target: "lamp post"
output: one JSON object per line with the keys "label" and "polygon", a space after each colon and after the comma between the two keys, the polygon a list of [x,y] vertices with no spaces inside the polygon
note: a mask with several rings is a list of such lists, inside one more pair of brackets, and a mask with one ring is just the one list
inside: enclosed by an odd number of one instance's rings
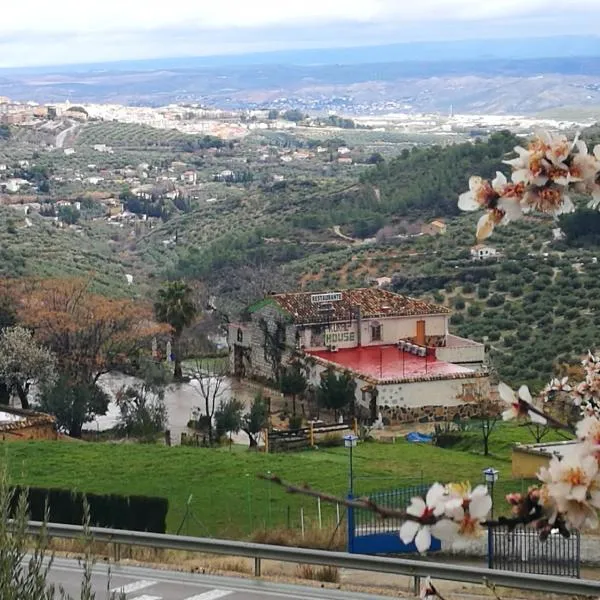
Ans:
{"label": "lamp post", "polygon": [[357,444],[358,438],[355,434],[350,434],[343,437],[345,447],[349,449],[349,485],[348,487],[350,496],[353,496],[353,449]]}
{"label": "lamp post", "polygon": [[[494,499],[493,495],[494,489],[494,485],[499,477],[499,470],[489,467],[483,470],[484,480],[488,489],[488,492],[492,500],[490,516],[493,520],[493,515]],[[493,533],[492,528],[488,528],[488,568],[492,568],[493,558]]]}
{"label": "lamp post", "polygon": [[[353,499],[353,448],[357,446],[358,437],[352,433],[348,435],[344,436],[344,446],[349,449],[349,470],[348,475],[349,479],[348,490],[348,498]],[[354,537],[355,533],[354,512],[352,508],[348,506],[347,513],[347,536],[348,544],[347,549],[351,554],[354,550]]]}

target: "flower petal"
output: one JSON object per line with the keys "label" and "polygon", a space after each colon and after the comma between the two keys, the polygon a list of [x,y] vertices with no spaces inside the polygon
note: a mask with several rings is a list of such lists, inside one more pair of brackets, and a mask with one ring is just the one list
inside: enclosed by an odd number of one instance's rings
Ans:
{"label": "flower petal", "polygon": [[414,539],[418,532],[421,527],[418,522],[412,521],[405,521],[402,525],[400,529],[399,535],[401,540],[404,544],[410,544]]}
{"label": "flower petal", "polygon": [[469,513],[473,519],[483,520],[486,518],[492,507],[492,500],[489,495],[485,494],[486,495],[479,495],[473,496],[469,504]]}
{"label": "flower petal", "polygon": [[429,527],[422,527],[415,537],[415,543],[417,550],[421,553],[425,552],[430,549],[431,543],[431,536],[430,532]]}
{"label": "flower petal", "polygon": [[477,225],[477,229],[476,236],[478,240],[482,240],[488,238],[492,233],[494,229],[494,223],[489,214],[484,214],[479,220]]}
{"label": "flower petal", "polygon": [[521,219],[523,214],[520,204],[520,200],[517,198],[500,198],[498,202],[498,208],[503,211],[504,211],[505,215],[503,222],[504,223]]}
{"label": "flower petal", "polygon": [[528,416],[532,423],[538,423],[536,424],[546,425],[548,420],[544,417],[532,411],[528,411]]}
{"label": "flower petal", "polygon": [[443,519],[431,526],[431,532],[434,537],[440,540],[445,541],[453,541],[458,535],[459,527],[458,523],[448,519]]}
{"label": "flower petal", "polygon": [[499,382],[498,387],[498,392],[502,400],[506,403],[511,405],[515,402],[516,398],[514,393],[512,389],[507,384],[503,382]]}
{"label": "flower petal", "polygon": [[518,417],[518,413],[517,408],[516,410],[514,406],[512,406],[506,410],[502,412],[502,419],[505,421],[509,421],[514,419]]}
{"label": "flower petal", "polygon": [[529,389],[527,385],[521,385],[518,391],[518,397],[522,400],[530,404],[532,403],[532,398]]}
{"label": "flower petal", "polygon": [[496,176],[492,181],[492,187],[496,192],[500,193],[503,189],[508,183],[506,176],[501,172],[497,170]]}
{"label": "flower petal", "polygon": [[465,211],[473,211],[477,210],[481,208],[480,204],[476,201],[475,197],[472,191],[462,193],[459,197],[458,204],[459,209]]}
{"label": "flower petal", "polygon": [[419,497],[413,497],[411,500],[411,504],[407,507],[406,512],[411,515],[416,517],[420,517],[426,509],[426,505],[424,500]]}
{"label": "flower petal", "polygon": [[442,501],[445,494],[445,486],[441,484],[436,482],[431,486],[426,495],[426,502],[427,506],[431,508],[435,506]]}

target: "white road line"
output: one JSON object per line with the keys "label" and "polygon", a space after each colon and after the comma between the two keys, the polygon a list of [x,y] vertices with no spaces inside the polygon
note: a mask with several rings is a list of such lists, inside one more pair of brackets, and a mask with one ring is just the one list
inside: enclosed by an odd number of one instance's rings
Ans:
{"label": "white road line", "polygon": [[136,592],[153,585],[157,584],[158,582],[154,580],[139,580],[132,583],[126,585],[111,589],[111,593],[120,594],[124,593],[126,594]]}
{"label": "white road line", "polygon": [[186,598],[185,600],[216,600],[224,597],[234,593],[233,591],[225,590],[221,590],[215,589],[201,594]]}
{"label": "white road line", "polygon": [[162,597],[145,595],[144,595],[130,599],[133,600],[162,600]]}

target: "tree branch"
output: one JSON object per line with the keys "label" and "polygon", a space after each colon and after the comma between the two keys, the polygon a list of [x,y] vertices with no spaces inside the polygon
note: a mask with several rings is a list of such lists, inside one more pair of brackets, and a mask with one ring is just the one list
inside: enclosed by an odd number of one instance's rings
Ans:
{"label": "tree branch", "polygon": [[[338,504],[349,508],[366,510],[375,513],[381,518],[390,518],[414,521],[431,525],[447,517],[442,516],[436,517],[432,515],[427,518],[427,524],[420,517],[409,514],[403,509],[398,509],[381,506],[367,497],[351,499],[317,491],[307,485],[299,486],[283,480],[277,475],[259,474],[258,478],[283,487],[287,493],[303,495],[313,497],[332,504]],[[500,517],[496,520],[487,520],[481,524],[490,528],[504,526],[512,529],[519,525],[527,525],[542,518],[541,508],[527,515],[510,518]]]}

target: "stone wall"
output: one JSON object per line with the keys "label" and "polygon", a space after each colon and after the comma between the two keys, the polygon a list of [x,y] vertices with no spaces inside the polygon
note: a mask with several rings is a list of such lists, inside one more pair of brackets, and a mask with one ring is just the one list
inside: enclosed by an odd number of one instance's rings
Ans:
{"label": "stone wall", "polygon": [[456,420],[463,420],[471,418],[478,414],[478,404],[473,404],[465,403],[453,406],[429,405],[418,407],[378,407],[383,417],[389,419],[391,424],[412,423],[444,422]]}
{"label": "stone wall", "polygon": [[58,435],[55,426],[53,422],[41,422],[39,423],[25,424],[17,428],[12,428],[0,431],[0,439],[4,441],[46,440],[54,440],[58,439]]}
{"label": "stone wall", "polygon": [[288,323],[284,315],[275,307],[271,305],[266,305],[252,314],[252,319],[249,327],[251,338],[251,352],[249,357],[248,376],[262,377],[274,380],[275,376],[271,363],[265,357],[264,345],[265,341],[265,336],[260,324],[261,320],[264,319],[270,332],[275,332],[278,323],[285,324],[286,328],[285,344],[287,348],[282,357],[282,363],[284,366],[292,356],[296,346],[296,327]]}

